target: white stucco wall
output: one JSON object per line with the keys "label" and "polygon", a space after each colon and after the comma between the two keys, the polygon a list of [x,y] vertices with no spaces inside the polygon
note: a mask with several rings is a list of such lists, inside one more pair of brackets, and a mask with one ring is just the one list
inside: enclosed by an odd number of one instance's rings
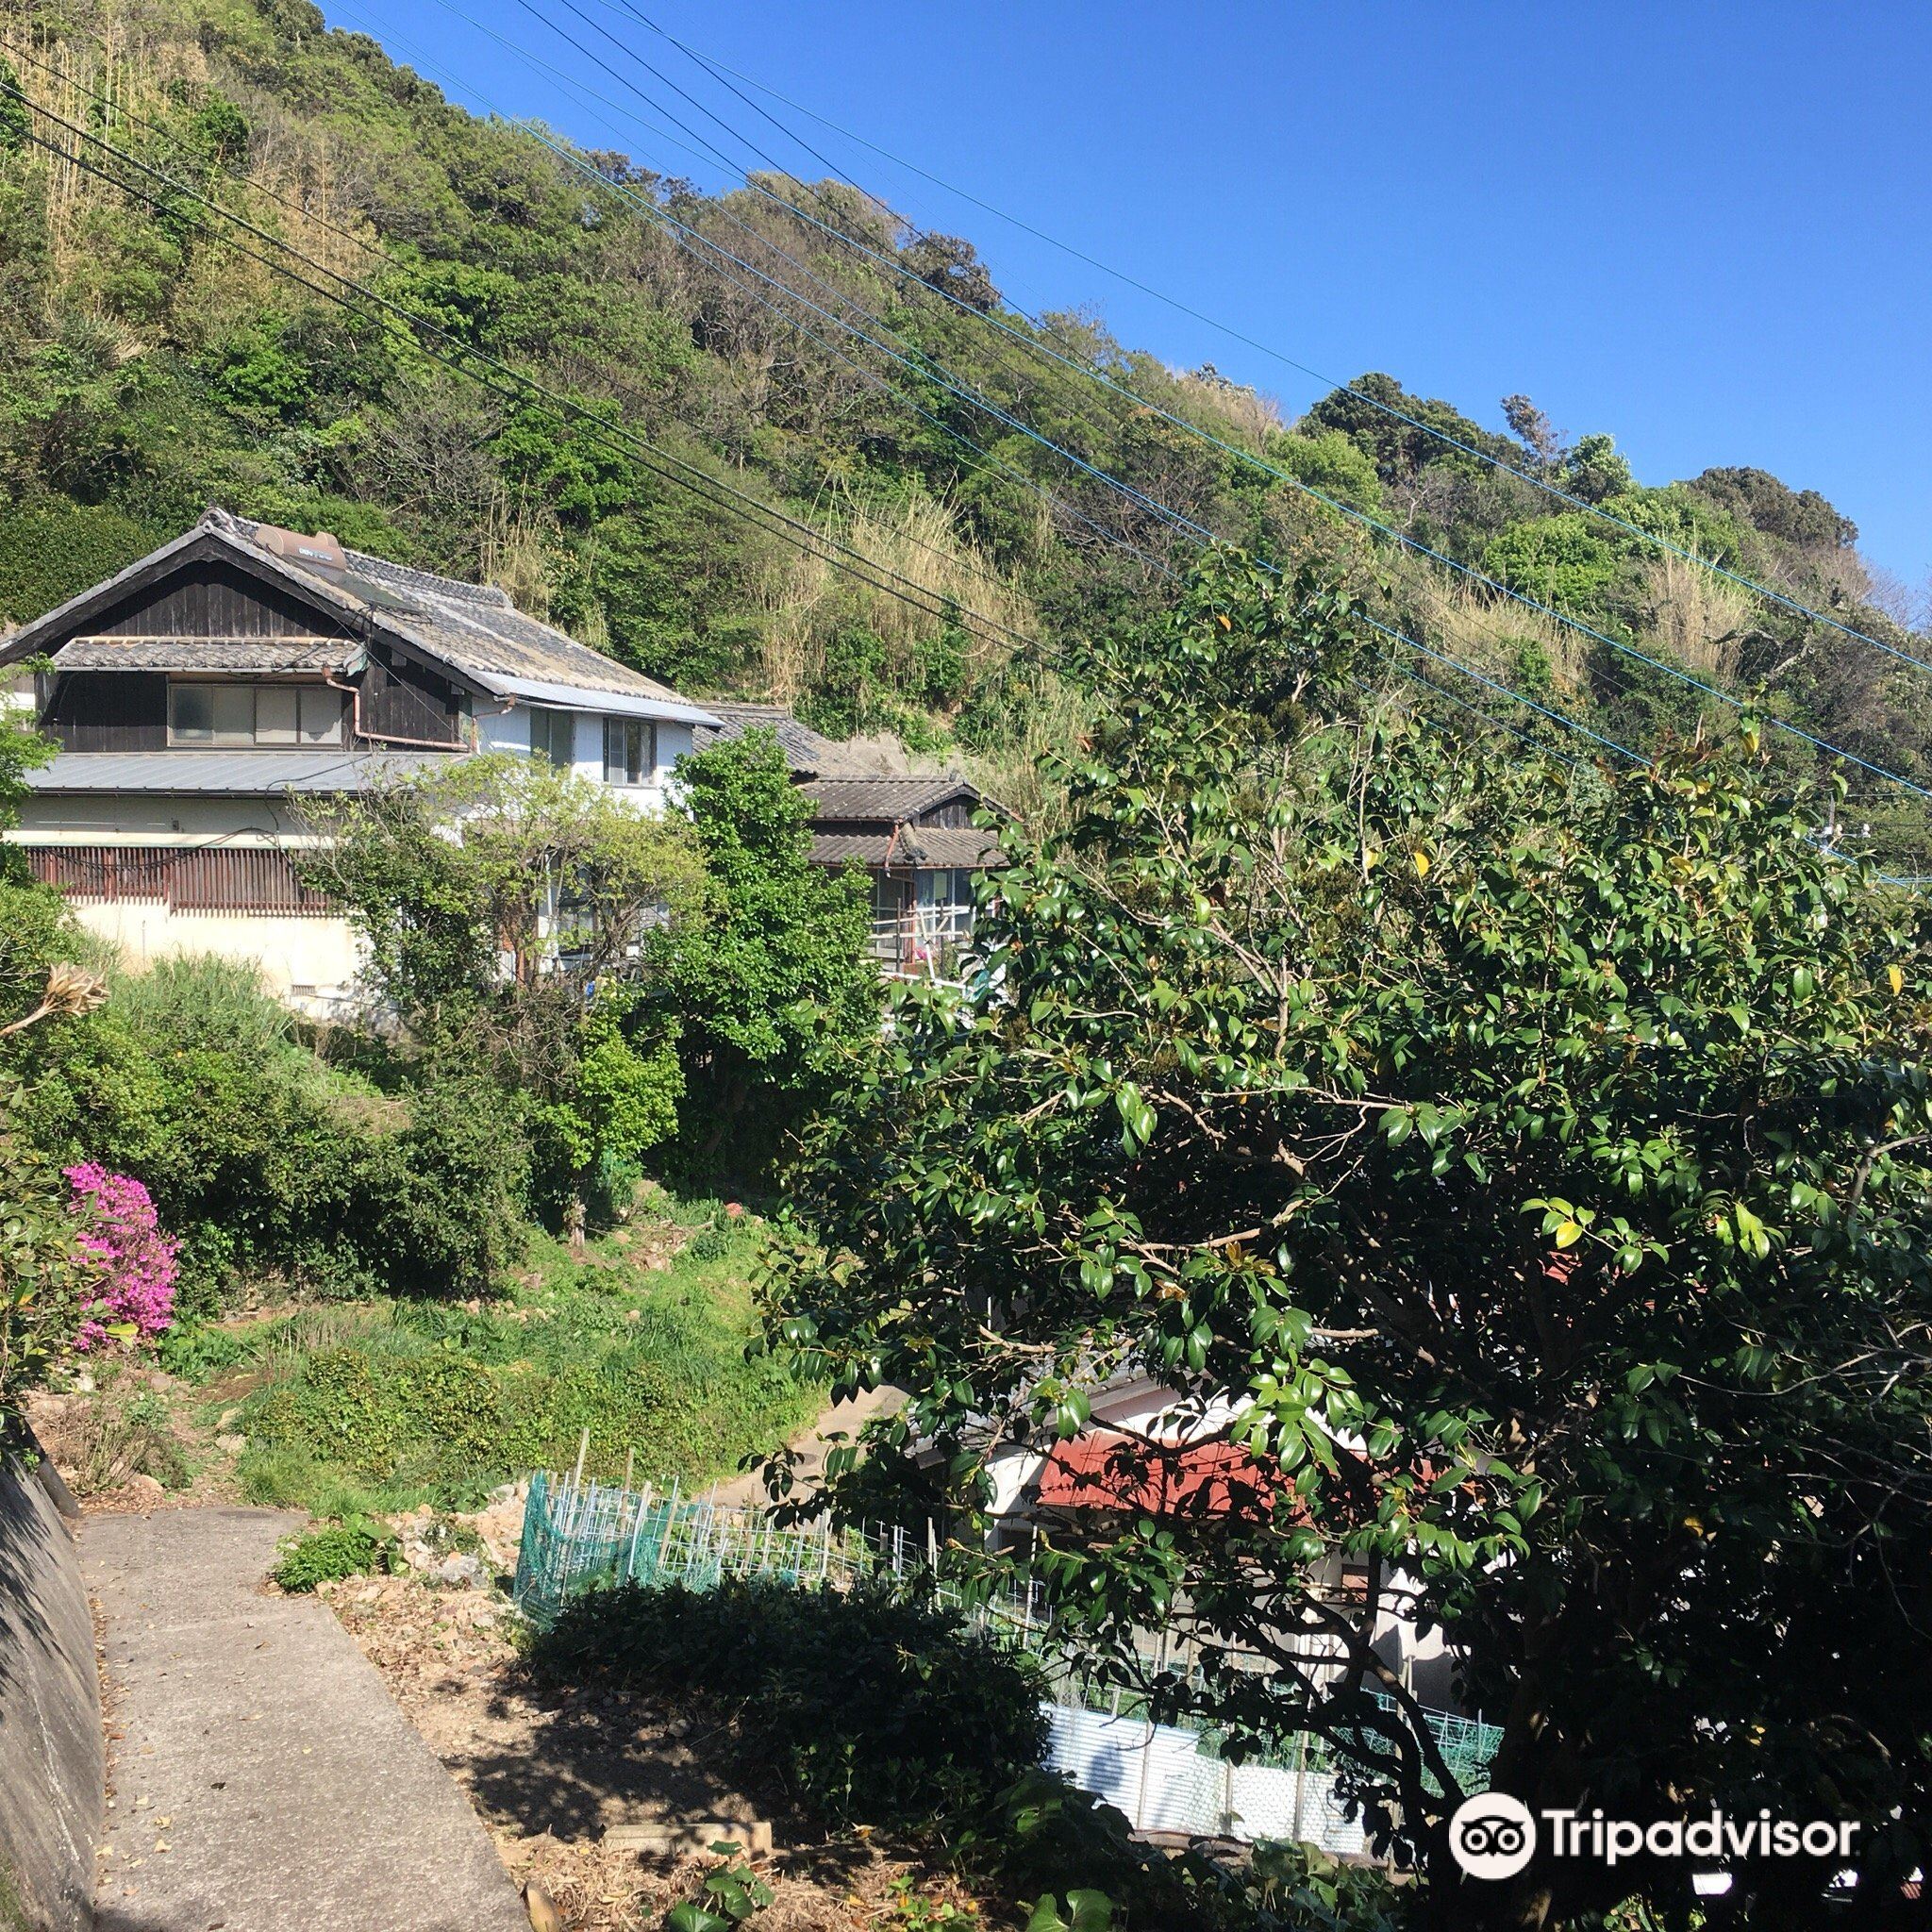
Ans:
{"label": "white stucco wall", "polygon": [[[649,809],[660,809],[672,793],[672,772],[677,759],[692,749],[692,727],[685,723],[656,721],[657,760],[652,783],[637,787],[612,787],[613,791]],[[520,705],[502,712],[478,712],[475,720],[479,750],[528,753],[530,746],[530,708]],[[591,783],[603,783],[603,730],[605,714],[592,711],[575,711],[572,772]]]}
{"label": "white stucco wall", "polygon": [[75,901],[71,908],[78,924],[117,947],[129,966],[140,969],[168,956],[208,954],[258,965],[271,991],[300,1009],[322,1018],[337,1012],[351,999],[360,963],[361,944],[342,917],[171,910],[160,901],[125,900],[109,903]]}

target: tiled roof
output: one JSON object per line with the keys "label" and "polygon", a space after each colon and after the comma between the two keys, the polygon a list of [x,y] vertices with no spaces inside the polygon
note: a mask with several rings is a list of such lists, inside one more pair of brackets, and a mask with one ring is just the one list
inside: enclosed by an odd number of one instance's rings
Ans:
{"label": "tiled roof", "polygon": [[839,763],[839,746],[798,720],[786,707],[764,704],[712,702],[706,707],[720,721],[716,727],[698,727],[694,734],[694,748],[701,751],[712,743],[741,741],[749,729],[763,728],[773,731],[794,774],[814,775]]}
{"label": "tiled roof", "polygon": [[854,861],[873,867],[912,868],[955,867],[976,868],[1002,864],[1003,856],[995,839],[977,829],[925,828],[907,824],[890,831],[859,832],[813,830],[809,858],[821,865],[841,865]]}
{"label": "tiled roof", "polygon": [[894,824],[964,795],[976,803],[979,795],[970,782],[957,773],[933,777],[878,776],[821,778],[802,788],[814,801],[814,818],[824,821],[876,821]]}
{"label": "tiled roof", "polygon": [[74,639],[55,653],[53,662],[59,671],[121,671],[302,673],[341,673],[353,667],[362,656],[361,644],[341,638],[253,638],[213,639],[173,637],[86,636]]}
{"label": "tiled roof", "polygon": [[995,837],[976,828],[926,827],[909,824],[901,829],[900,844],[913,862],[924,866],[946,867],[978,867],[1003,864],[1003,854]]}
{"label": "tiled roof", "polygon": [[[586,693],[612,692],[683,706],[685,701],[668,687],[575,641],[561,631],[517,609],[504,591],[399,565],[367,554],[344,550],[345,569],[336,570],[302,557],[263,552],[273,562],[365,606],[377,621],[455,668],[485,683],[522,682],[572,689]],[[258,525],[220,510],[209,511],[206,524],[253,545]]]}
{"label": "tiled roof", "polygon": [[867,833],[828,833],[815,832],[812,837],[809,855],[812,861],[824,865],[842,865],[853,862],[874,867],[886,865],[892,844],[891,832]]}
{"label": "tiled roof", "polygon": [[38,793],[179,793],[224,796],[267,797],[292,792],[323,794],[361,791],[375,775],[399,775],[438,768],[458,754],[294,750],[175,751],[59,754],[51,763],[22,774],[26,785]]}

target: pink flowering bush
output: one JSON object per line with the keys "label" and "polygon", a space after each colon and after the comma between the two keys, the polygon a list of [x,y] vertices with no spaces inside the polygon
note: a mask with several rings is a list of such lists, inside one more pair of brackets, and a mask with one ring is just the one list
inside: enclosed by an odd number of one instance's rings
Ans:
{"label": "pink flowering bush", "polygon": [[150,1338],[170,1325],[175,1293],[178,1242],[161,1233],[149,1192],[141,1182],[89,1161],[64,1170],[73,1191],[72,1210],[82,1225],[76,1241],[92,1272],[75,1344],[81,1350],[96,1347],[112,1334],[131,1329],[136,1337]]}

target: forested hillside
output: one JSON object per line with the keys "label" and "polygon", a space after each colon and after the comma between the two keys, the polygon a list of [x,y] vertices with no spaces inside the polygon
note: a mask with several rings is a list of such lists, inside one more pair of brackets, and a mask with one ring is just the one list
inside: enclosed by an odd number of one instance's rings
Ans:
{"label": "forested hillside", "polygon": [[[1291,423],[1256,392],[1121,346],[1091,317],[1016,314],[970,242],[914,231],[847,186],[769,175],[716,198],[608,153],[558,152],[526,129],[470,116],[362,35],[328,31],[307,0],[75,0],[58,7],[5,1],[0,130],[0,616],[26,619],[183,527],[210,501],[430,568],[488,576],[591,642],[692,691],[773,695],[831,732],[894,729],[916,750],[980,755],[1017,779],[1032,747],[1062,741],[1082,702],[1058,674],[1070,641],[1145,624],[1211,533],[1284,565],[1318,551],[1342,564],[1382,621],[1626,746],[1737,715],[1659,665],[1744,696],[1874,766],[1926,778],[1932,676],[1902,659],[1929,653],[1901,600],[1874,587],[1848,521],[1822,498],[1755,469],[1717,467],[1663,487],[1637,483],[1607,434],[1563,440],[1525,397],[1506,403],[1507,435],[1374,374]],[[1886,859],[1922,856],[1915,799],[1849,763],[1856,818],[1877,824]],[[1390,639],[1389,660],[1542,738],[1564,736],[1541,714]],[[1433,562],[1347,516],[1352,509],[1572,617],[1594,637]],[[1775,589],[1891,651],[1763,598],[1643,541],[1643,531]],[[1391,675],[1408,698],[1477,729],[1474,716]],[[1789,733],[1773,741],[1805,762],[1823,757]]]}

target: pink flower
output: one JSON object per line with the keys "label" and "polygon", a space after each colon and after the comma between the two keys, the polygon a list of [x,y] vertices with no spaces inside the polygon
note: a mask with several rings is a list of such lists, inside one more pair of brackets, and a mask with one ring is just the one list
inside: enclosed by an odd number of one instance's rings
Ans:
{"label": "pink flower", "polygon": [[108,1340],[113,1327],[131,1325],[140,1338],[153,1337],[170,1324],[176,1285],[178,1242],[159,1232],[157,1215],[146,1189],[131,1176],[110,1174],[97,1163],[87,1162],[64,1170],[75,1194],[70,1208],[82,1225],[76,1243],[99,1271],[75,1341],[83,1352]]}

